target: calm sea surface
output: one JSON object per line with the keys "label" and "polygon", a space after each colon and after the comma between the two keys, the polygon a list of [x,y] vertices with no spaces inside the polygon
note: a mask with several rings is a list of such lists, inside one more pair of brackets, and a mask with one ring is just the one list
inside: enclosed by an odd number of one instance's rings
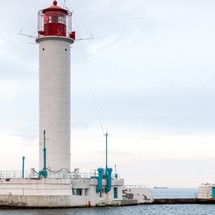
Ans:
{"label": "calm sea surface", "polygon": [[[188,205],[144,205],[140,206],[118,207],[92,208],[74,209],[51,209],[47,210],[43,209],[37,210],[39,209],[29,210],[0,210],[0,215],[56,215],[54,214],[61,215],[215,215],[215,205]],[[152,189],[155,198],[176,198],[174,197],[181,198],[190,198],[195,197],[197,190],[195,189]]]}

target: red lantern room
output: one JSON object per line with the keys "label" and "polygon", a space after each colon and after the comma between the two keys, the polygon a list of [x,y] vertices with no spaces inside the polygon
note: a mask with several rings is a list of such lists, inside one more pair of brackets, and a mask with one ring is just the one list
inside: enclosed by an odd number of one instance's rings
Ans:
{"label": "red lantern room", "polygon": [[39,11],[38,14],[38,37],[49,36],[57,36],[70,37],[71,39],[75,39],[75,32],[72,32],[71,27],[71,18],[72,14],[71,11],[64,9],[57,5],[57,1],[55,0],[54,0],[52,6],[48,8]]}

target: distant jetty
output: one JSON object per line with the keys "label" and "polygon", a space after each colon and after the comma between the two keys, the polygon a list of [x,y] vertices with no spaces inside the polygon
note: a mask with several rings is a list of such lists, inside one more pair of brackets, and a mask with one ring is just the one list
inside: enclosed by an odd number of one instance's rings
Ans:
{"label": "distant jetty", "polygon": [[215,204],[215,199],[206,199],[190,198],[165,198],[161,199],[154,199],[153,203],[151,204]]}

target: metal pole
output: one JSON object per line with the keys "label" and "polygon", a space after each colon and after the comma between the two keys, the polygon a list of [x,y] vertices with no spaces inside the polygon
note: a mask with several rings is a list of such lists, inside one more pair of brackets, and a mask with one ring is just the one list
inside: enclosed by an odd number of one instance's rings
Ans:
{"label": "metal pole", "polygon": [[105,134],[106,138],[106,172],[107,174],[108,162],[108,133]]}
{"label": "metal pole", "polygon": [[46,139],[46,135],[45,137],[46,132],[45,129],[43,135],[44,133],[44,141],[43,156],[43,168],[40,172],[39,170],[39,178],[43,177],[46,178],[47,178],[48,173],[47,175],[46,164],[46,141],[45,143]]}
{"label": "metal pole", "polygon": [[44,150],[43,148],[44,154],[44,162],[43,169],[46,170],[46,141],[45,143],[46,139],[46,135],[45,137],[46,130],[44,130]]}
{"label": "metal pole", "polygon": [[24,168],[25,160],[25,156],[23,156],[22,159],[22,178],[24,178]]}

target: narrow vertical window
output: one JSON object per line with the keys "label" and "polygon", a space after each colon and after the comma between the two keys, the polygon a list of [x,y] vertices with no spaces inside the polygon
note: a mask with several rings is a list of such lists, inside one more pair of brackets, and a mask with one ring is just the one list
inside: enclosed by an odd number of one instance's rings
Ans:
{"label": "narrow vertical window", "polygon": [[114,199],[117,199],[118,197],[118,188],[116,187],[114,187]]}

